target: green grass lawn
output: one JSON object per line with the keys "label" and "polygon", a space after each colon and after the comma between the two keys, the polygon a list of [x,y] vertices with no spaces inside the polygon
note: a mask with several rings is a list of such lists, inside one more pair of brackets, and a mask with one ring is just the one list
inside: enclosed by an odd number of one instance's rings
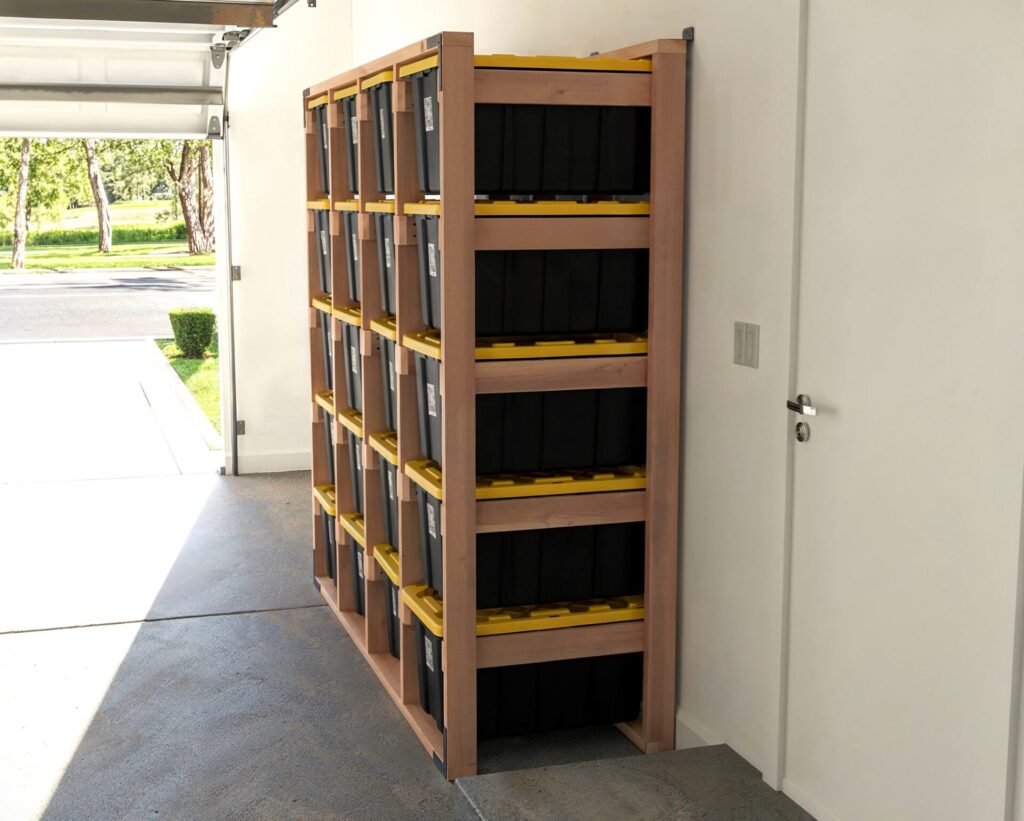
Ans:
{"label": "green grass lawn", "polygon": [[221,428],[219,381],[219,360],[216,337],[203,360],[184,358],[173,339],[159,339],[155,341],[169,361],[171,365],[195,398],[203,412],[220,434]]}
{"label": "green grass lawn", "polygon": [[[189,255],[187,241],[168,243],[135,243],[115,244],[110,254],[100,254],[95,245],[29,246],[26,250],[26,268],[30,270],[67,270],[93,268],[157,268],[214,265],[214,254]],[[11,248],[0,246],[0,271],[11,269]]]}
{"label": "green grass lawn", "polygon": [[[173,202],[169,199],[138,201],[123,201],[111,204],[109,208],[112,224],[135,224],[156,223],[157,214],[164,211],[172,212]],[[68,209],[55,221],[43,220],[40,229],[61,228],[69,229],[80,228],[96,228],[98,224],[98,216],[94,206],[80,208]]]}

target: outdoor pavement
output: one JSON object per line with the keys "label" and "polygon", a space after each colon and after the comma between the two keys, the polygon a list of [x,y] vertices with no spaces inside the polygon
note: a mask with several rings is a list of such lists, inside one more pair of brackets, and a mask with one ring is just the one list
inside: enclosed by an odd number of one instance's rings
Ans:
{"label": "outdoor pavement", "polygon": [[219,466],[220,452],[210,450],[180,389],[180,381],[151,339],[102,341],[13,343],[0,344],[0,484],[209,473]]}
{"label": "outdoor pavement", "polygon": [[65,273],[0,273],[0,342],[61,339],[116,338],[149,336],[171,337],[168,310],[179,307],[216,306],[215,276],[213,267],[174,269],[96,269]]}

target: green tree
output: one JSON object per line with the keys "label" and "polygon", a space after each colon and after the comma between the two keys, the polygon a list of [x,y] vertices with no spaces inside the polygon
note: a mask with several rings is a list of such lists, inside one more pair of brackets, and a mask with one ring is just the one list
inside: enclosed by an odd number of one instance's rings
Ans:
{"label": "green tree", "polygon": [[88,178],[81,156],[78,141],[53,139],[1,138],[0,143],[0,194],[10,210],[10,217],[4,221],[9,225],[13,223],[14,235],[13,268],[23,268],[26,238],[34,222],[37,226],[42,217],[62,213],[72,199],[80,200],[88,196]]}
{"label": "green tree", "polygon": [[113,201],[148,199],[163,181],[170,188],[171,181],[167,175],[164,160],[173,150],[174,140],[132,139],[110,139],[99,141],[97,148],[100,155],[104,182]]}
{"label": "green tree", "polygon": [[82,144],[85,156],[87,172],[95,206],[97,211],[98,237],[98,249],[100,253],[110,253],[112,249],[112,229],[108,199],[101,173],[100,160],[96,140],[84,138]]}

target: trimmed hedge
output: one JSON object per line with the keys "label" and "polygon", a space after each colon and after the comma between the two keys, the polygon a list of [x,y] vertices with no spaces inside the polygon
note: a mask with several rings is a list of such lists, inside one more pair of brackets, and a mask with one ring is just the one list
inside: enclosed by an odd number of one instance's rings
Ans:
{"label": "trimmed hedge", "polygon": [[169,315],[174,335],[176,345],[185,357],[195,359],[201,359],[212,341],[216,325],[216,320],[213,309],[203,307],[177,309],[170,311]]}
{"label": "trimmed hedge", "polygon": [[[112,230],[113,243],[169,242],[187,239],[187,232],[183,221],[161,225],[135,224],[113,225]],[[30,231],[27,238],[27,245],[31,247],[40,246],[57,246],[97,244],[99,240],[99,229],[82,229],[54,229],[43,231]],[[13,242],[12,231],[0,231],[0,246],[11,246]]]}

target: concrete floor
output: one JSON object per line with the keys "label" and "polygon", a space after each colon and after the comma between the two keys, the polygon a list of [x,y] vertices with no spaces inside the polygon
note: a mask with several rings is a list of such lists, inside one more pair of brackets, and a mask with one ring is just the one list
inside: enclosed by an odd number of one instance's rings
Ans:
{"label": "concrete floor", "polygon": [[675,821],[814,821],[811,817],[785,796],[772,790],[752,766],[725,745],[719,745],[623,759],[598,761],[479,776],[458,781],[456,818],[462,821],[497,821],[501,819],[529,819],[533,821],[560,821],[571,818],[606,821],[671,819]]}
{"label": "concrete floor", "polygon": [[[558,807],[561,818],[595,818],[593,796],[613,807],[612,772],[627,773],[632,797],[641,783],[665,807],[666,795],[684,808],[711,807],[706,815],[669,814],[674,818],[798,818],[783,814],[730,814],[734,808],[773,808],[778,799],[748,766],[737,780],[734,761],[704,762],[697,768],[656,766],[660,757],[643,757],[613,728],[486,742],[480,748],[480,772],[501,773],[447,784],[310,583],[308,473],[245,477],[173,476],[42,484],[0,484],[0,531],[21,533],[17,540],[0,537],[0,819],[33,819],[447,819],[470,805],[478,818],[542,818]],[[586,801],[567,805],[565,796],[582,796],[581,782],[603,786]],[[578,761],[606,759],[597,775],[581,776]],[[720,785],[710,795],[704,782]]]}

